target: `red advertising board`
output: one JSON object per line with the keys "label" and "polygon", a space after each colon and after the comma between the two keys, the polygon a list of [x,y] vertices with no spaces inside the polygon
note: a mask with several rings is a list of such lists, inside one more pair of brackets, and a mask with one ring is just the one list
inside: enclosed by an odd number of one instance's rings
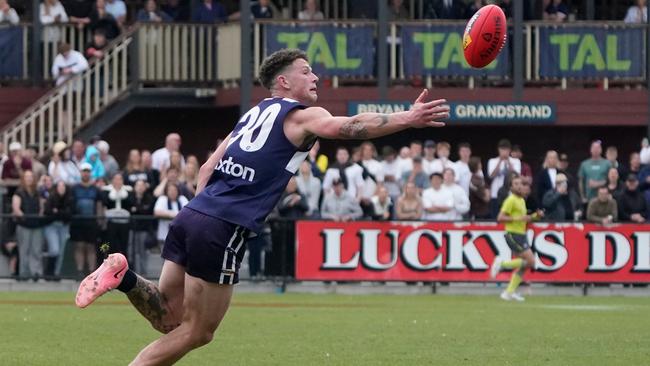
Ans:
{"label": "red advertising board", "polygon": [[[389,222],[361,222],[297,221],[296,226],[296,279],[301,280],[361,280],[402,281],[490,281],[489,268],[495,257],[509,258],[513,255],[505,240],[501,225],[493,223]],[[528,237],[536,256],[535,270],[525,276],[529,282],[650,282],[650,225],[623,224],[608,226],[574,223],[537,223],[529,226]],[[505,281],[510,277],[510,272],[502,272],[497,281]]]}

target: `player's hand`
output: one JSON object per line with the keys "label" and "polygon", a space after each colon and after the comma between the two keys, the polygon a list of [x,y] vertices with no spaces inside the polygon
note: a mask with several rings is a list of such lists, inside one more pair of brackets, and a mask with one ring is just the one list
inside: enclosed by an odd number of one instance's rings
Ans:
{"label": "player's hand", "polygon": [[536,210],[537,219],[538,218],[540,219],[544,217],[544,211],[540,209]]}
{"label": "player's hand", "polygon": [[412,117],[411,119],[412,123],[412,127],[418,128],[431,127],[442,127],[446,123],[439,121],[449,117],[449,106],[445,104],[447,100],[443,99],[434,100],[426,103],[425,100],[428,95],[428,90],[425,88],[414,102],[410,110]]}

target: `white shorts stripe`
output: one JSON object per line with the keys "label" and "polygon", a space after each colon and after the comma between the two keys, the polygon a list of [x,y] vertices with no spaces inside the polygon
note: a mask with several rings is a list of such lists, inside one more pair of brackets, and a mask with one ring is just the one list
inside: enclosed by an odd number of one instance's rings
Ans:
{"label": "white shorts stripe", "polygon": [[[224,251],[224,257],[221,269],[229,268],[227,266],[228,262],[228,258],[230,254],[230,250],[228,250],[232,245],[235,241],[241,228],[240,226],[237,226],[234,231],[232,236],[229,241],[228,245]],[[222,272],[220,278],[220,283],[224,283],[226,274]],[[234,280],[234,275],[231,275],[231,278],[230,282]]]}

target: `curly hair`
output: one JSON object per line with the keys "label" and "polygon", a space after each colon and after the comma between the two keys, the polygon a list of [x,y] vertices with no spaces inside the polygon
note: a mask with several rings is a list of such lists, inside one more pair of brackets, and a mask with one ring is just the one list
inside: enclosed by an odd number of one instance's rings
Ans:
{"label": "curly hair", "polygon": [[266,88],[270,90],[274,84],[276,76],[283,71],[286,67],[290,65],[297,59],[303,59],[308,61],[307,55],[304,51],[297,49],[282,49],[271,54],[263,61],[260,67],[260,74],[259,78],[262,85]]}

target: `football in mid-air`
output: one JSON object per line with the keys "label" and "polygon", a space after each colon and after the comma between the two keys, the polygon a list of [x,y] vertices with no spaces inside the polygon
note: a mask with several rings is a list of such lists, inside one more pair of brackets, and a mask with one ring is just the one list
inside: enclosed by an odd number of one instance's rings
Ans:
{"label": "football in mid-air", "polygon": [[506,19],[505,15],[500,7],[495,5],[488,5],[481,8],[472,16],[467,25],[464,32],[463,39],[464,57],[469,65],[476,68],[481,68],[491,63],[498,55],[505,44],[507,31]]}

